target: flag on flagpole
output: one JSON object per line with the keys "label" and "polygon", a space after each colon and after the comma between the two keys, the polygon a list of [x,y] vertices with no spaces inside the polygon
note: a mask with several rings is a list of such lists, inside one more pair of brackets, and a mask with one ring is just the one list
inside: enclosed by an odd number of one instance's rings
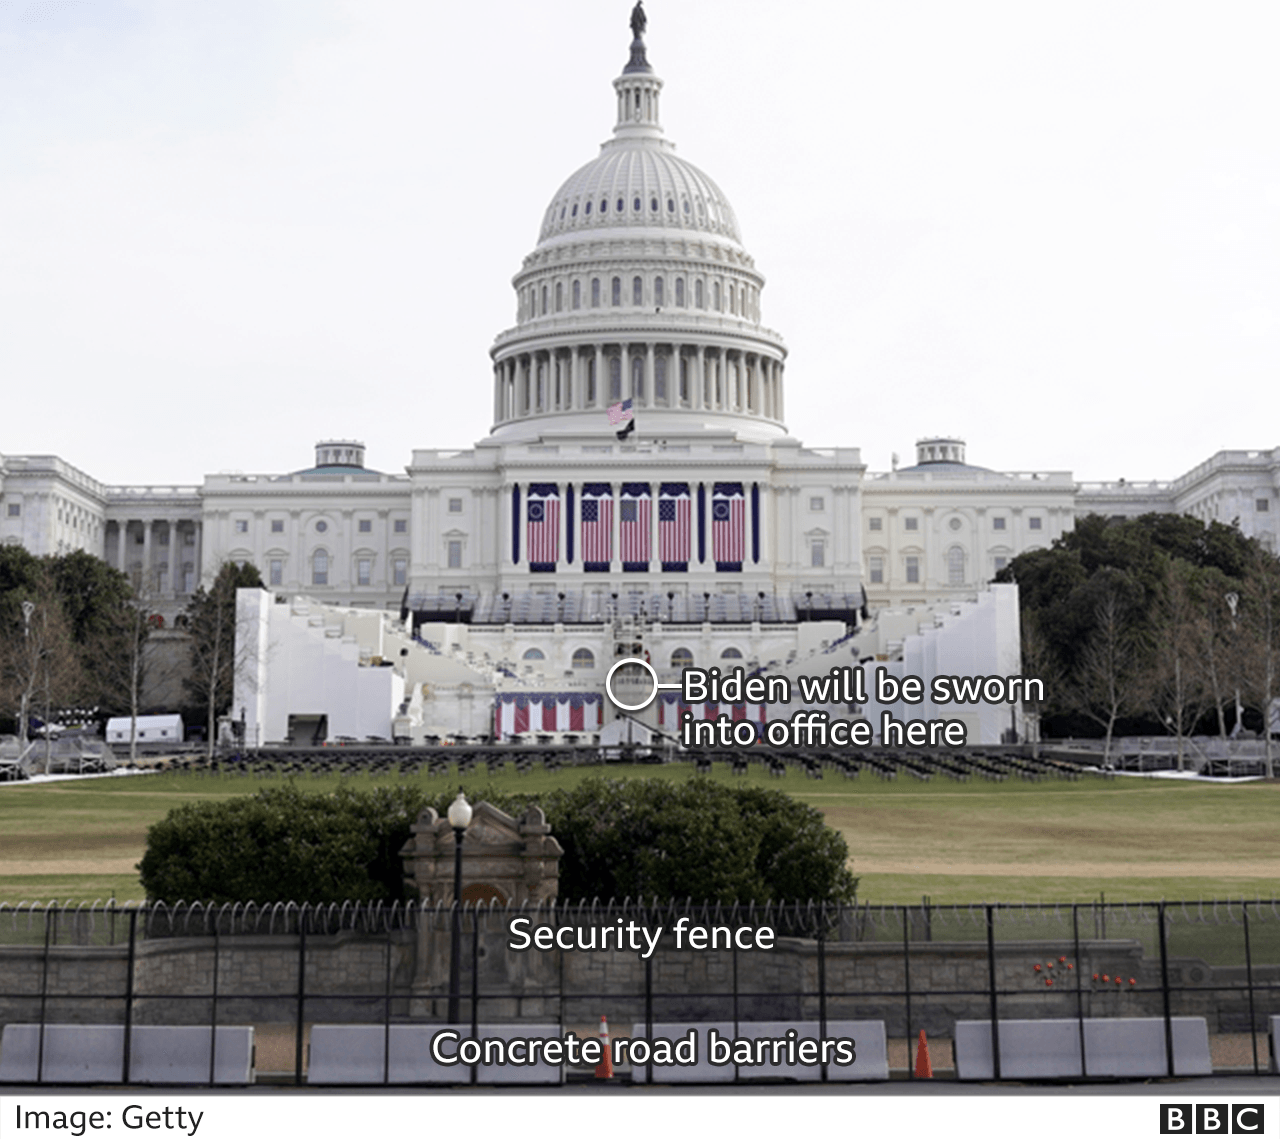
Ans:
{"label": "flag on flagpole", "polygon": [[610,425],[615,426],[631,421],[633,417],[633,399],[629,398],[609,406],[607,410],[607,415]]}

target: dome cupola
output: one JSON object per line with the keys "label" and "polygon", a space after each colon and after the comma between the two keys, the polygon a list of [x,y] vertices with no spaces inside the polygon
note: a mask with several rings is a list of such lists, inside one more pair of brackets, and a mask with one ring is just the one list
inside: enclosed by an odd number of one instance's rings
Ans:
{"label": "dome cupola", "polygon": [[495,434],[504,439],[534,439],[548,432],[607,430],[606,408],[632,398],[639,432],[671,432],[714,424],[748,438],[768,439],[782,436],[782,373],[785,350],[781,337],[760,324],[760,295],[765,281],[741,243],[737,221],[727,198],[711,178],[675,153],[660,124],[662,82],[647,59],[645,12],[638,2],[631,15],[630,59],[614,82],[615,126],[596,157],[573,173],[556,191],[544,215],[536,247],[513,280],[517,296],[516,326],[499,335],[491,352],[495,366]]}

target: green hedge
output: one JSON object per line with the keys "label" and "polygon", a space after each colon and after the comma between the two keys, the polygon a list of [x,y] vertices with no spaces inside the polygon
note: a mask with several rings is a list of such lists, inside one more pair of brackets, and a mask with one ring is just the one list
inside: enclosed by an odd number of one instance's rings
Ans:
{"label": "green hedge", "polygon": [[[540,803],[565,854],[560,866],[561,899],[622,898],[735,902],[808,899],[849,902],[857,885],[846,865],[849,851],[841,834],[826,826],[819,811],[775,790],[727,787],[702,778],[679,784],[661,779],[624,781],[596,778],[540,798],[486,788],[466,789],[472,803],[485,800],[518,818],[531,803]],[[291,787],[264,791],[250,797],[181,806],[149,830],[146,854],[138,868],[149,898],[168,900],[330,902],[348,900],[401,900],[405,897],[399,853],[421,808],[432,805],[443,817],[456,792],[429,796],[421,789],[405,787],[308,795]]]}

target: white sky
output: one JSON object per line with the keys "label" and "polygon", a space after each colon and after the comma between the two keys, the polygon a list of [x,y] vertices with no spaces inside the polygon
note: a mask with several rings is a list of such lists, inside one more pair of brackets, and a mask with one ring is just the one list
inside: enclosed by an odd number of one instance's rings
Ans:
{"label": "white sky", "polygon": [[[491,340],[515,318],[510,279],[533,244],[550,196],[612,131],[614,78],[627,60],[629,0],[468,3],[452,0],[0,0],[0,454],[56,453],[106,483],[192,483],[217,470],[280,471],[309,466],[315,439],[347,435],[367,442],[369,466],[399,472],[415,447],[467,447],[489,430]],[[969,462],[1001,469],[1071,469],[1079,479],[1172,478],[1221,449],[1280,445],[1280,70],[1275,57],[1280,10],[1274,3],[1104,2],[649,0],[649,58],[663,79],[666,134],[727,193],[766,285],[763,320],[788,340],[788,427],[810,446],[859,446],[873,471],[911,460],[917,436],[950,432],[967,438]]]}

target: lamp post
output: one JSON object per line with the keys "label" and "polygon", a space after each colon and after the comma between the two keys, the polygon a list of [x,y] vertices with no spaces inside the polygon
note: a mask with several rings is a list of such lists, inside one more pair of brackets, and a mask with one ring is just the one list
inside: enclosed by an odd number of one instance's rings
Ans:
{"label": "lamp post", "polygon": [[460,1017],[461,896],[462,890],[462,847],[464,834],[472,818],[472,809],[461,789],[458,796],[448,809],[448,821],[454,831],[455,845],[454,889],[452,923],[450,967],[450,980],[448,1010],[448,1024],[458,1024]]}
{"label": "lamp post", "polygon": [[[1235,707],[1235,721],[1230,735],[1233,740],[1237,739],[1241,730],[1243,709],[1241,704],[1238,678],[1234,693]],[[1233,651],[1235,648],[1235,636],[1237,629],[1237,613],[1240,597],[1235,591],[1226,594],[1224,599],[1228,605],[1231,615],[1233,635]],[[1228,775],[1231,770],[1231,762],[1228,758]]]}
{"label": "lamp post", "polygon": [[34,688],[35,666],[31,664],[30,641],[30,622],[37,605],[29,600],[24,600],[21,604],[24,626],[24,662],[30,671],[21,696],[20,722],[19,729],[20,750],[25,750],[28,739],[28,719],[30,695]]}

